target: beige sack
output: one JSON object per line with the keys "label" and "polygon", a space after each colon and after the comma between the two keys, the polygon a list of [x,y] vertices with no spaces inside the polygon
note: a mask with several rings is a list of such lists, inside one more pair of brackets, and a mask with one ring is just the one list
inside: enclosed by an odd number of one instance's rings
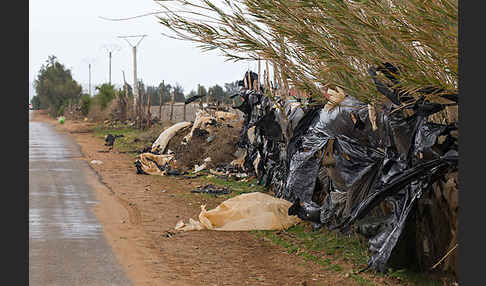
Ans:
{"label": "beige sack", "polygon": [[239,119],[239,115],[235,113],[220,111],[216,111],[214,115],[214,117],[220,120],[237,120]]}
{"label": "beige sack", "polygon": [[167,163],[172,164],[172,166],[175,161],[174,159],[174,155],[158,155],[150,153],[144,153],[140,155],[140,157],[141,167],[143,171],[151,175],[165,175],[165,172],[161,171],[156,165],[163,166]]}
{"label": "beige sack", "polygon": [[199,222],[192,219],[187,224],[182,221],[177,222],[175,229],[183,231],[209,229],[207,230],[231,231],[268,230],[279,230],[286,229],[300,222],[300,219],[296,216],[288,216],[288,209],[292,204],[288,201],[258,192],[243,194],[232,198],[225,201],[212,210],[208,211],[205,209],[205,205],[201,205],[201,212],[199,215]]}

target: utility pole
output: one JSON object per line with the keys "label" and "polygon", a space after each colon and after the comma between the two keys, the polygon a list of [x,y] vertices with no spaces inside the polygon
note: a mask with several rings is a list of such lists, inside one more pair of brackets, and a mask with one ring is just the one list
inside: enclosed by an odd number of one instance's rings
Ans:
{"label": "utility pole", "polygon": [[[132,47],[133,57],[133,64],[134,80],[133,89],[135,101],[135,106],[139,100],[138,96],[139,98],[137,87],[137,64],[136,57],[137,47],[146,35],[135,35],[131,36],[120,36],[117,38],[122,38],[126,40],[128,44]],[[140,38],[140,40],[134,45],[126,38]]]}
{"label": "utility pole", "polygon": [[91,98],[91,63],[89,63],[89,94]]}
{"label": "utility pole", "polygon": [[[132,36],[120,36],[117,38],[122,38],[126,40],[128,44],[132,47],[133,55],[133,60],[134,82],[133,86],[134,100],[134,105],[137,111],[137,116],[139,121],[141,119],[140,114],[140,108],[137,108],[139,104],[140,99],[139,97],[137,85],[137,68],[136,55],[137,47],[146,35],[134,35]],[[140,40],[134,45],[127,39],[130,38],[140,38]]]}
{"label": "utility pole", "polygon": [[119,45],[115,44],[108,44],[103,46],[106,52],[108,52],[109,58],[109,83],[111,86],[111,71],[112,53],[117,51],[121,50],[121,47]]}
{"label": "utility pole", "polygon": [[85,58],[84,57],[83,62],[88,64],[89,74],[89,84],[88,89],[89,87],[88,93],[91,97],[92,94],[91,83],[91,66],[93,62],[94,64],[95,60],[94,58]]}

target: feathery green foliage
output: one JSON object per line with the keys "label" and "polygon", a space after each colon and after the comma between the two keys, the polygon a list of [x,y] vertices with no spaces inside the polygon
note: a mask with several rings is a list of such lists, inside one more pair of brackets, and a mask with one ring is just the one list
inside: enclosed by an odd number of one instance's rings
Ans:
{"label": "feathery green foliage", "polygon": [[103,111],[108,105],[115,97],[115,91],[114,86],[108,83],[105,83],[101,85],[96,87],[96,89],[98,92],[95,96],[97,102],[100,106]]}
{"label": "feathery green foliage", "polygon": [[[421,88],[432,86],[443,89],[445,93],[458,93],[458,0],[438,0],[430,1],[408,0],[336,0],[332,1],[312,0],[224,0],[218,5],[209,0],[163,0],[158,2],[164,11],[158,18],[160,23],[171,31],[166,36],[196,42],[204,51],[218,49],[230,60],[264,59],[272,62],[283,87],[293,85],[311,95],[315,100],[325,101],[320,88],[324,86],[334,88],[338,86],[347,93],[367,102],[381,99],[367,71],[370,66],[376,66],[386,62],[392,63],[400,68],[400,84],[396,87],[414,94]],[[435,97],[431,96],[430,100],[435,101]],[[386,81],[384,77],[379,75],[382,80]]]}

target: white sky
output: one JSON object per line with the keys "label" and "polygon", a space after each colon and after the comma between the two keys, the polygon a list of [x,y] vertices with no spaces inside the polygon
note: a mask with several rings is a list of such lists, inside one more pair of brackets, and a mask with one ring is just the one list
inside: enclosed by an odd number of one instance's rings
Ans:
{"label": "white sky", "polygon": [[[103,45],[116,44],[122,47],[120,51],[112,54],[112,83],[120,85],[123,81],[122,69],[124,70],[127,82],[133,84],[132,50],[126,41],[116,37],[126,35],[148,34],[137,48],[137,78],[142,79],[146,85],[158,85],[162,80],[173,85],[177,82],[182,85],[186,94],[201,84],[207,87],[218,84],[222,86],[226,83],[241,79],[248,68],[256,70],[257,62],[226,62],[224,57],[217,52],[203,52],[193,43],[171,39],[161,35],[165,28],[157,22],[155,15],[123,21],[109,21],[99,18],[100,16],[108,18],[124,18],[143,14],[159,10],[159,5],[150,0],[84,0],[29,0],[29,83],[34,81],[41,67],[46,61],[49,55],[55,55],[66,67],[71,69],[74,79],[80,83],[88,85],[89,79],[88,60],[92,60],[91,75],[91,83],[93,90],[95,85],[108,82],[109,66],[108,53],[103,49]],[[135,45],[137,39],[129,39]]]}

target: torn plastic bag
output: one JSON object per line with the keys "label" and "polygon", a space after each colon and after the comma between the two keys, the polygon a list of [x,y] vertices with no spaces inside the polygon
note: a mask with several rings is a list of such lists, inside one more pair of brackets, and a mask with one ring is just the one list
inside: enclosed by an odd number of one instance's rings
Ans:
{"label": "torn plastic bag", "polygon": [[158,155],[151,153],[144,153],[140,155],[140,159],[136,160],[135,165],[137,168],[137,174],[161,175],[165,175],[167,170],[174,165],[175,159],[174,155]]}
{"label": "torn plastic bag", "polygon": [[300,222],[299,218],[287,214],[291,203],[285,200],[276,198],[272,196],[258,192],[244,194],[234,197],[223,202],[214,209],[207,211],[204,204],[201,207],[201,212],[199,215],[199,221],[190,219],[189,223],[178,222],[176,226],[176,230],[186,231],[208,229],[208,230],[231,231],[268,230],[281,230],[286,229]]}
{"label": "torn plastic bag", "polygon": [[[327,164],[328,170],[335,186],[340,190],[348,189],[366,173],[371,172],[378,159],[383,158],[383,152],[374,148],[368,148],[367,146],[379,146],[383,140],[378,131],[373,133],[371,124],[367,124],[365,128],[356,129],[350,115],[353,111],[366,123],[368,115],[367,106],[351,97],[346,97],[340,106],[328,111],[323,109],[313,110],[308,114],[314,118],[304,117],[297,127],[296,136],[292,137],[289,144],[287,157],[289,161],[289,174],[286,184],[287,194],[292,196],[285,199],[294,200],[294,196],[305,202],[310,202],[315,188],[316,178],[322,163]],[[326,154],[325,149],[331,151]],[[307,123],[309,128],[304,128]]]}

